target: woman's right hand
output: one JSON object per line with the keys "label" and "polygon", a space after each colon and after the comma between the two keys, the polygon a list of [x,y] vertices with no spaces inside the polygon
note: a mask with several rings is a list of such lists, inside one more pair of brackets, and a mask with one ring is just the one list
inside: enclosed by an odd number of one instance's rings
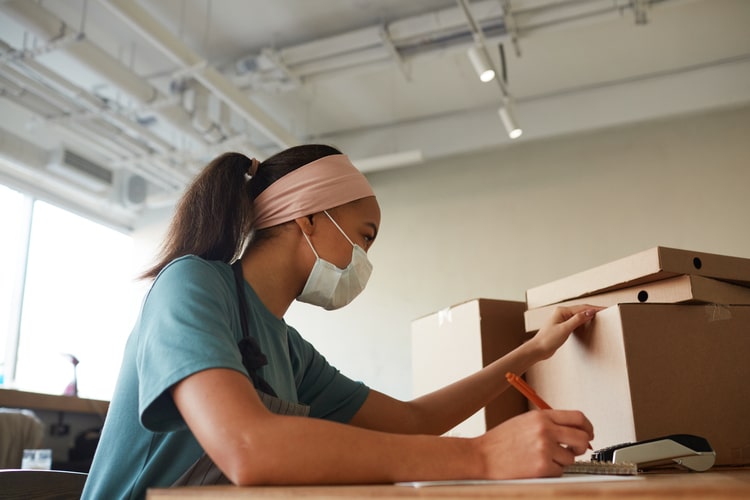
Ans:
{"label": "woman's right hand", "polygon": [[578,328],[593,320],[596,314],[605,308],[603,307],[584,304],[565,307],[561,306],[555,308],[553,312],[545,323],[536,334],[528,343],[536,346],[536,350],[540,355],[540,360],[547,359],[553,355],[564,343],[573,332]]}
{"label": "woman's right hand", "polygon": [[589,420],[579,411],[562,410],[534,410],[517,416],[506,421],[475,439],[485,463],[485,477],[492,479],[501,479],[561,476],[565,466],[574,463],[576,457],[585,453],[593,436],[593,427]]}

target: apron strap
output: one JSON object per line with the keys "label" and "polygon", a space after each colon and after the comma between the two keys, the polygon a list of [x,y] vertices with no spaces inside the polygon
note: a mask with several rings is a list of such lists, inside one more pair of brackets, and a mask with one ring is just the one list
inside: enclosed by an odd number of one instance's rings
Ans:
{"label": "apron strap", "polygon": [[253,383],[256,388],[273,396],[277,395],[271,386],[257,371],[268,363],[267,358],[262,351],[256,339],[249,334],[249,330],[247,318],[247,304],[244,292],[244,278],[242,272],[241,261],[237,260],[232,266],[234,273],[239,308],[240,320],[243,334],[243,338],[238,344],[242,357],[242,361]]}

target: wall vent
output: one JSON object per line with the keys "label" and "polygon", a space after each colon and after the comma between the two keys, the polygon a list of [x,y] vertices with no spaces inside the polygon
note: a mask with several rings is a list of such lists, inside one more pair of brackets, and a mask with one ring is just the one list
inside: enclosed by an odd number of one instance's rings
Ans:
{"label": "wall vent", "polygon": [[101,193],[107,191],[112,187],[114,176],[112,171],[66,148],[62,148],[53,152],[50,162],[48,166],[49,170],[73,182],[94,192]]}

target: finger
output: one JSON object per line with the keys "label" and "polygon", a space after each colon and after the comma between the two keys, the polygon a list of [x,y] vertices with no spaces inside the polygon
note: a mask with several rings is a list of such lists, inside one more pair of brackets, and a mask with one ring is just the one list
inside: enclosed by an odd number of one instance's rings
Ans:
{"label": "finger", "polygon": [[561,468],[561,474],[562,472],[562,468],[575,462],[576,456],[579,455],[569,448],[559,446],[552,452],[552,459],[555,463],[555,464]]}
{"label": "finger", "polygon": [[585,430],[577,427],[560,425],[556,427],[555,437],[558,443],[567,447],[572,448],[579,453],[576,454],[584,453],[589,444],[589,442],[592,438],[591,434]]}
{"label": "finger", "polygon": [[557,426],[555,436],[558,444],[570,450],[576,456],[586,453],[587,449],[591,449],[590,443],[591,435],[584,430],[575,427]]}
{"label": "finger", "polygon": [[588,438],[586,434],[579,430],[574,430],[571,428],[567,428],[567,430],[562,433],[561,442],[567,449],[571,451],[574,456],[584,455],[587,451],[592,449]]}
{"label": "finger", "polygon": [[594,432],[593,425],[589,420],[582,412],[574,410],[546,410],[545,413],[549,416],[553,423],[559,426],[578,429],[585,433],[588,440],[592,440],[594,437]]}
{"label": "finger", "polygon": [[577,314],[587,311],[591,311],[595,313],[605,308],[604,307],[585,304],[578,304],[580,305],[562,306],[558,306],[554,311],[552,316],[553,320],[552,322],[555,323],[563,322],[569,320]]}
{"label": "finger", "polygon": [[567,330],[572,331],[590,321],[594,318],[596,314],[600,309],[593,308],[589,307],[579,311],[571,316],[566,320],[561,323]]}

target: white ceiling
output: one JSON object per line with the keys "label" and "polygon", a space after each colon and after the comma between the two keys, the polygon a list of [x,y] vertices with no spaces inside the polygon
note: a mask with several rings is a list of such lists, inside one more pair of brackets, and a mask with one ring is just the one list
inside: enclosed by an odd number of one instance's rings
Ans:
{"label": "white ceiling", "polygon": [[[203,163],[224,150],[238,150],[262,159],[286,147],[303,142],[326,142],[342,148],[363,171],[410,166],[426,168],[432,159],[511,143],[497,113],[505,95],[510,98],[525,141],[716,108],[750,103],[750,0],[263,0],[0,0],[0,181],[73,206],[125,226],[134,225],[147,208],[171,203]],[[480,83],[466,53],[479,40],[497,68],[506,67],[506,83]],[[66,150],[90,162],[97,175],[73,173],[60,153]]]}

